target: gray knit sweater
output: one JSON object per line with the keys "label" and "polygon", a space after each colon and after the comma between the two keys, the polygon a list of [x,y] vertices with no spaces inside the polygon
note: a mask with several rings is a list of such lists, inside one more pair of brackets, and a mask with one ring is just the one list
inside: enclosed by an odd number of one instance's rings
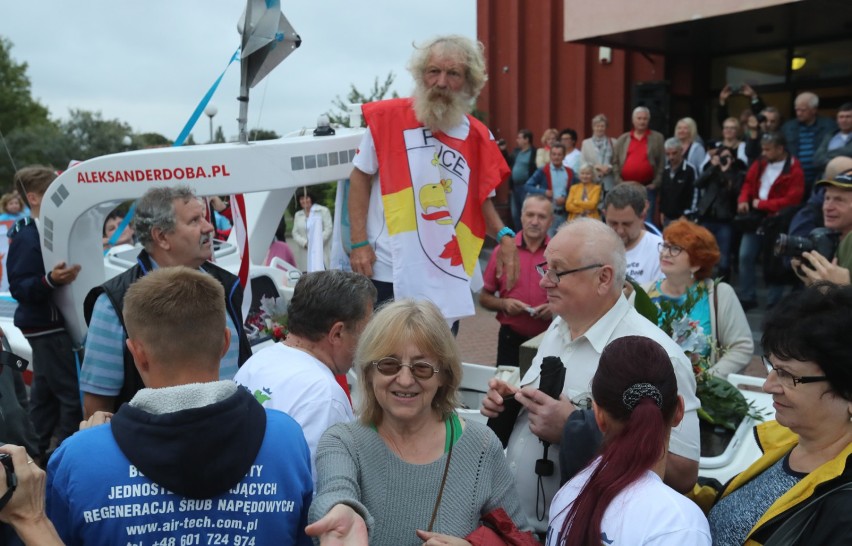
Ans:
{"label": "gray knit sweater", "polygon": [[[369,528],[371,545],[388,546],[423,545],[414,532],[418,529],[427,529],[437,496],[446,461],[446,454],[430,464],[419,465],[406,463],[396,456],[374,430],[359,423],[346,423],[332,426],[322,435],[317,450],[317,493],[309,512],[310,523],[320,519],[336,504],[343,503],[351,506],[363,516]],[[490,429],[476,422],[467,421],[464,431],[453,450],[445,487],[433,531],[463,538],[479,526],[480,516],[502,506],[521,530],[530,530],[516,494],[515,485],[499,442]]]}

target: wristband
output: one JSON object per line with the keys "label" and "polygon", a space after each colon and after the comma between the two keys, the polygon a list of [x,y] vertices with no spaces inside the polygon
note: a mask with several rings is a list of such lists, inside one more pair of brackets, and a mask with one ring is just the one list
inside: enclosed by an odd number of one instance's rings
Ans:
{"label": "wristband", "polygon": [[516,236],[515,232],[507,226],[504,226],[497,234],[496,240],[499,242],[503,237],[507,235],[513,238]]}
{"label": "wristband", "polygon": [[365,240],[360,242],[355,243],[351,243],[350,248],[354,250],[355,249],[367,246],[369,245],[369,240]]}

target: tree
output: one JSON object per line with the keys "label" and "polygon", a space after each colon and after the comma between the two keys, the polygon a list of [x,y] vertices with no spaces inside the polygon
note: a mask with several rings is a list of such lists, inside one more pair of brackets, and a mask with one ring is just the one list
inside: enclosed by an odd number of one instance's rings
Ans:
{"label": "tree", "polygon": [[30,80],[26,74],[27,68],[27,63],[17,63],[11,58],[10,51],[13,43],[4,38],[0,37],[0,130],[7,136],[15,129],[28,126],[48,123],[48,109],[31,97]]}
{"label": "tree", "polygon": [[222,125],[218,126],[214,136],[213,143],[224,143],[226,142],[226,138],[225,138],[222,126],[220,126]]}
{"label": "tree", "polygon": [[174,143],[166,137],[158,133],[151,132],[147,133],[142,133],[133,136],[133,149],[141,149],[163,147],[171,146]]}
{"label": "tree", "polygon": [[26,128],[44,126],[40,129],[31,131],[40,133],[40,137],[53,132],[55,128],[48,118],[48,109],[32,98],[30,88],[30,81],[26,73],[28,64],[14,62],[10,53],[12,42],[0,36],[0,128],[5,144],[0,141],[0,187],[10,187],[15,168],[36,162],[47,163],[52,162],[29,148],[25,154],[19,154],[17,149],[27,140],[25,134],[17,134]]}
{"label": "tree", "polygon": [[271,140],[281,138],[275,131],[258,128],[255,128],[249,132],[249,141],[256,141]]}
{"label": "tree", "polygon": [[75,159],[84,160],[100,156],[124,151],[124,138],[132,134],[132,129],[128,124],[119,120],[104,120],[100,112],[92,112],[80,109],[71,109],[69,113],[69,119],[60,123],[61,130],[72,142],[72,150]]}
{"label": "tree", "polygon": [[14,161],[14,165],[9,161],[5,151],[0,152],[0,188],[10,188],[15,170],[31,164],[41,164],[64,170],[73,156],[73,142],[65,135],[57,124],[49,122],[16,129],[6,137],[6,144]]}
{"label": "tree", "polygon": [[[363,93],[356,88],[354,84],[350,84],[350,90],[346,97],[345,103],[338,95],[332,102],[334,107],[337,108],[338,112],[330,111],[327,114],[331,123],[338,126],[349,127],[349,103],[358,103],[362,104],[375,101],[382,100],[388,92],[396,77],[392,70],[386,77],[383,83],[379,84],[379,76],[375,77],[373,85],[368,94]],[[398,93],[394,90],[390,97],[398,98]],[[362,118],[362,127],[366,127],[365,123]]]}

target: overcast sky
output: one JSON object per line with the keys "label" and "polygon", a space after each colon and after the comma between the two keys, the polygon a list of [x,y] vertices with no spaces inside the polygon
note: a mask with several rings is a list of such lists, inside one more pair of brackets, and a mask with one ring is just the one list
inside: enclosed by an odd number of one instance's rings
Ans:
{"label": "overcast sky", "polygon": [[[221,72],[241,41],[235,27],[245,5],[241,0],[87,0],[83,1],[51,0],[37,2],[4,0],[0,9],[0,34],[13,42],[12,59],[27,63],[32,95],[48,108],[54,119],[66,119],[70,108],[100,111],[105,119],[117,119],[129,123],[135,132],[156,132],[174,140],[205,93]],[[304,43],[252,90],[248,125],[283,133],[315,124],[317,116],[330,109],[335,95],[345,97],[351,82],[363,91],[392,70],[397,76],[394,87],[404,97],[414,86],[405,66],[412,50],[412,41],[421,42],[437,34],[456,33],[476,37],[475,0],[432,0],[417,3],[397,0],[281,0],[282,10]],[[239,65],[232,64],[212,100],[219,110],[213,125],[223,127],[226,137],[237,135]],[[208,141],[209,119],[203,115],[193,131],[197,143]]]}

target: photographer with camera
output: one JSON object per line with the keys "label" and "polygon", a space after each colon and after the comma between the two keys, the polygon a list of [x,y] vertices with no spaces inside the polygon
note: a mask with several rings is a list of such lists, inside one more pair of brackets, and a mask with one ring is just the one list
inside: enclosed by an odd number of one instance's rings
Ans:
{"label": "photographer with camera", "polygon": [[[720,259],[718,265],[718,275],[728,281],[730,277],[730,257],[734,233],[732,222],[737,212],[737,198],[747,170],[746,162],[738,156],[738,149],[725,146],[724,141],[711,144],[708,154],[709,160],[695,185],[701,193],[697,209],[698,223],[709,230],[715,236],[720,252]],[[728,125],[735,118],[730,118],[724,122]]]}
{"label": "photographer with camera", "polygon": [[[852,170],[848,170],[832,178],[817,181],[816,186],[825,188],[823,207],[823,218],[825,227],[839,234],[835,239],[816,230],[807,238],[803,248],[813,249],[802,253],[800,258],[793,258],[792,263],[795,272],[807,286],[823,280],[837,284],[850,284],[850,270],[852,270],[852,239],[849,235],[852,230]],[[796,246],[801,238],[791,237],[789,246]],[[827,242],[821,244],[820,237],[826,238]],[[834,241],[838,239],[840,243],[835,246]],[[836,247],[835,256],[830,255]]]}
{"label": "photographer with camera", "polygon": [[0,521],[11,525],[22,542],[27,545],[50,546],[59,546],[63,544],[52,524],[45,514],[45,472],[35,464],[23,447],[4,443],[0,448],[0,500]]}
{"label": "photographer with camera", "polygon": [[[764,134],[761,140],[762,158],[752,164],[746,175],[738,200],[736,224],[738,223],[743,231],[739,254],[740,291],[739,296],[744,309],[748,310],[757,306],[756,281],[756,263],[763,247],[765,259],[775,238],[766,238],[761,227],[765,227],[767,218],[777,216],[783,209],[800,204],[804,193],[804,176],[799,160],[787,152],[784,136],[777,132]],[[769,290],[767,307],[772,308],[783,296],[784,284],[768,276],[764,267],[764,277]]]}

